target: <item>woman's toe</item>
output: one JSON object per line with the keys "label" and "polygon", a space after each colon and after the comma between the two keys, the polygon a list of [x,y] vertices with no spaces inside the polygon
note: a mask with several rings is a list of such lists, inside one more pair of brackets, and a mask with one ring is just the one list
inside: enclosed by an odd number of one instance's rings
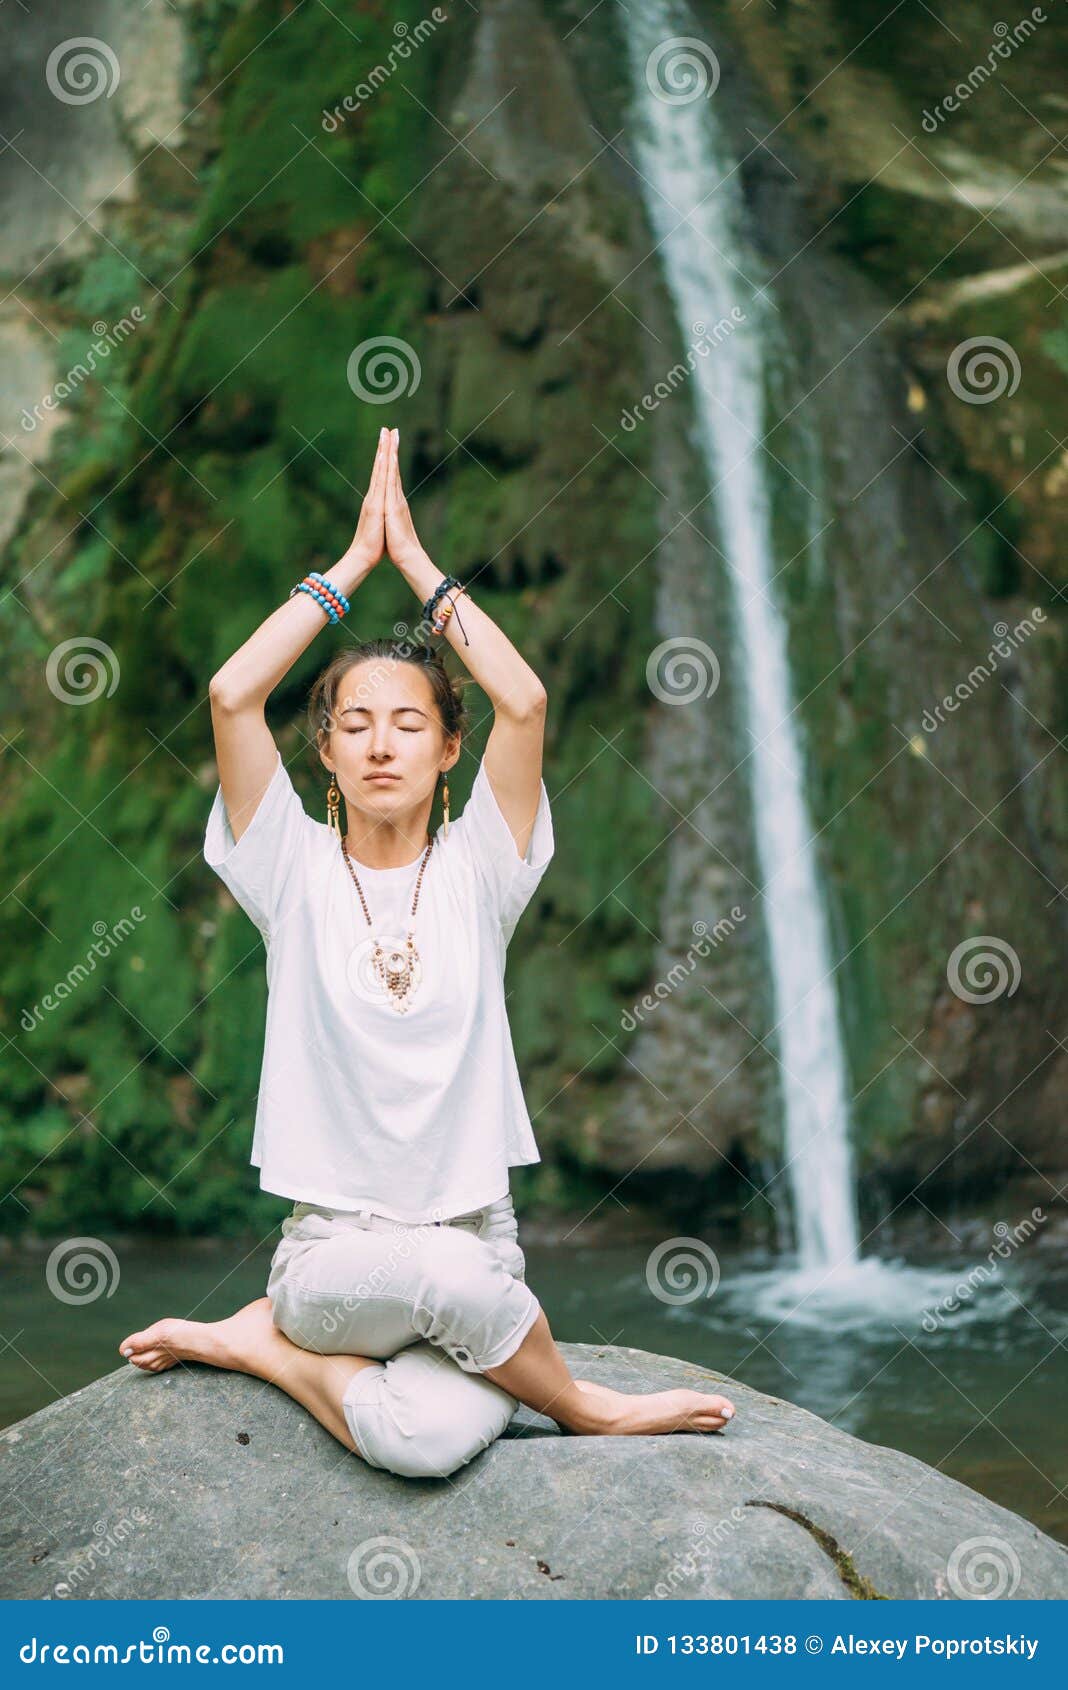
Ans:
{"label": "woman's toe", "polygon": [[160,1323],[155,1323],[148,1328],[128,1335],[122,1342],[119,1347],[121,1353],[128,1358],[158,1348],[160,1334],[159,1329]]}
{"label": "woman's toe", "polygon": [[705,1398],[704,1406],[707,1411],[714,1413],[725,1419],[730,1419],[735,1413],[734,1406],[727,1398],[717,1395],[712,1395]]}
{"label": "woman's toe", "polygon": [[168,1356],[169,1322],[164,1320],[152,1324],[149,1328],[128,1335],[118,1347],[121,1355],[128,1361],[144,1369],[149,1363],[173,1361],[174,1357]]}

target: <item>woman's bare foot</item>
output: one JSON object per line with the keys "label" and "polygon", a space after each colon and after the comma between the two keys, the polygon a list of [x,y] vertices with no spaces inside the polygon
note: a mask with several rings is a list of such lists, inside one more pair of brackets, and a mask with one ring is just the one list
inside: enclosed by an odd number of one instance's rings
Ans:
{"label": "woman's bare foot", "polygon": [[584,1392],[595,1398],[603,1408],[605,1424],[594,1429],[604,1435],[656,1434],[683,1431],[712,1431],[720,1429],[735,1415],[734,1407],[727,1398],[682,1388],[647,1394],[626,1394],[588,1380],[577,1379],[573,1382]]}
{"label": "woman's bare foot", "polygon": [[253,1371],[253,1357],[258,1373],[266,1347],[279,1340],[284,1347],[287,1341],[273,1324],[271,1299],[263,1296],[227,1318],[216,1322],[201,1322],[173,1317],[166,1317],[125,1338],[119,1346],[120,1353],[135,1366],[145,1372],[161,1372],[181,1361],[196,1361],[235,1371]]}

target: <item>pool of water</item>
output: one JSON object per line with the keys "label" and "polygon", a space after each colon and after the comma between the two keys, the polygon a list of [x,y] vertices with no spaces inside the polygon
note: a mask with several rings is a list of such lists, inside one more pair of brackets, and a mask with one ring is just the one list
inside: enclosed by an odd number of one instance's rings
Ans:
{"label": "pool of water", "polygon": [[[544,1306],[556,1337],[564,1341],[620,1344],[691,1360],[803,1406],[857,1437],[903,1450],[1035,1521],[1042,1529],[1068,1544],[1068,1426],[1062,1409],[1068,1392],[1068,1256],[1051,1249],[1034,1250],[976,1272],[976,1261],[934,1256],[923,1262],[869,1258],[853,1271],[828,1282],[805,1278],[781,1262],[751,1255],[721,1256],[714,1289],[699,1261],[694,1275],[647,1274],[649,1247],[576,1247],[525,1241],[529,1282]],[[122,1246],[118,1280],[110,1294],[79,1305],[56,1300],[45,1283],[47,1252],[10,1255],[3,1264],[5,1318],[0,1338],[0,1425],[6,1426],[122,1364],[116,1348],[121,1337],[164,1313],[214,1320],[263,1293],[272,1246],[172,1241]]]}

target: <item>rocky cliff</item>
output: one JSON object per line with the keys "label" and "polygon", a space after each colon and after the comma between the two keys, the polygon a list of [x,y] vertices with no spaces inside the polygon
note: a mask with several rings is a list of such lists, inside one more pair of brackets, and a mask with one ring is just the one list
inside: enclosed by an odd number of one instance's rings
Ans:
{"label": "rocky cliff", "polygon": [[[3,979],[5,1228],[101,1223],[223,1230],[275,1216],[246,1169],[260,1048],[263,957],[257,936],[198,858],[213,786],[206,679],[307,567],[326,567],[350,535],[372,439],[383,420],[400,426],[409,496],[432,555],[466,580],[547,681],[557,857],[509,952],[509,1012],[544,1160],[520,1196],[570,1206],[625,1183],[628,1200],[771,1227],[771,1204],[752,1197],[782,1162],[781,1114],[747,779],[737,729],[741,680],[687,390],[624,425],[684,353],[635,180],[623,48],[611,9],[521,0],[442,8],[200,0],[140,14],[97,0],[22,19],[6,60],[17,139],[3,158],[10,294],[3,308],[5,447],[0,458],[6,767]],[[1063,1169],[1064,724],[1060,531],[1068,493],[1064,439],[1064,36],[1051,21],[1005,44],[993,6],[949,4],[938,18],[867,1],[758,7],[698,4],[692,18],[718,56],[720,101],[778,319],[768,406],[777,552],[849,1061],[855,1147],[868,1220],[918,1186],[931,1208],[981,1202],[1013,1182],[1044,1200]],[[716,697],[680,709],[650,691],[650,651],[682,633],[714,648],[722,673]],[[106,42],[121,71],[94,100],[57,97],[48,57],[67,34]],[[993,998],[953,990],[949,959],[985,935],[1012,949],[1020,978]],[[333,647],[325,632],[274,695],[270,719],[288,760],[299,754],[305,690]],[[360,595],[358,635],[414,619],[411,593],[384,565]],[[993,336],[1007,347],[1004,389],[991,404],[966,393],[968,339]],[[403,343],[393,400],[380,406],[352,359],[383,334]],[[744,910],[685,989],[662,990],[694,940]],[[292,767],[310,810],[322,813],[320,769],[309,749]],[[949,110],[944,98],[990,49],[995,68]],[[999,638],[1009,653],[976,678]]]}

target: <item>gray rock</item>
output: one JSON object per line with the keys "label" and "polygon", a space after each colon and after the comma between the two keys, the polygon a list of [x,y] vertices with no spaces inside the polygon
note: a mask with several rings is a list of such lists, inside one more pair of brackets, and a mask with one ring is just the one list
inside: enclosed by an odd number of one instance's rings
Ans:
{"label": "gray rock", "polygon": [[9,1598],[620,1598],[951,1598],[967,1596],[1068,1597],[1068,1551],[1021,1518],[905,1454],[858,1441],[805,1410],[683,1361],[629,1348],[563,1344],[561,1348],[576,1374],[637,1392],[680,1385],[728,1391],[739,1413],[724,1433],[593,1439],[560,1434],[556,1424],[521,1407],[502,1439],[448,1479],[414,1480],[367,1468],[276,1386],[197,1364],[147,1376],[125,1366],[0,1433],[2,1597]]}

